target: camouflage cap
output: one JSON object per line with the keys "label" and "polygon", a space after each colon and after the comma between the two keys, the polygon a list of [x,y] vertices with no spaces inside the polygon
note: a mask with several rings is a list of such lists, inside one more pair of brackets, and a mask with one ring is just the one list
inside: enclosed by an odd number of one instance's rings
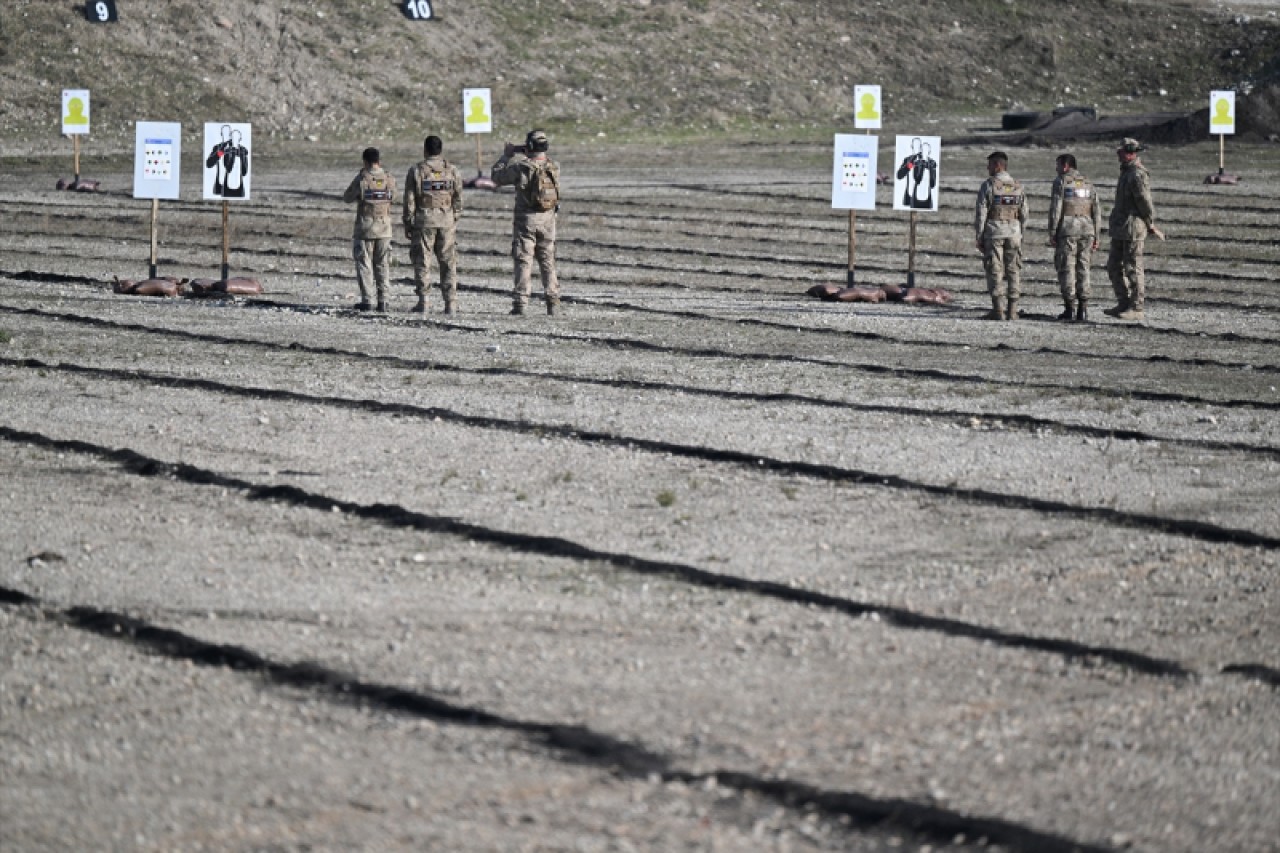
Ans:
{"label": "camouflage cap", "polygon": [[1133,153],[1137,153],[1146,150],[1146,146],[1142,145],[1138,140],[1131,138],[1125,138],[1122,143],[1117,149],[1118,152]]}

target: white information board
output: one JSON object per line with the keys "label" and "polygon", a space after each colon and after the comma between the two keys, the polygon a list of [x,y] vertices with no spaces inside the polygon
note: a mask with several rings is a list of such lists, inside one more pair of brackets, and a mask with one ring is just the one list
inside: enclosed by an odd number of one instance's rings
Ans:
{"label": "white information board", "polygon": [[882,124],[881,86],[877,85],[854,85],[854,121],[856,129],[880,129]]}
{"label": "white information board", "polygon": [[90,133],[90,90],[74,89],[67,89],[62,91],[62,135],[86,135]]}
{"label": "white information board", "polygon": [[878,137],[870,135],[836,134],[834,144],[832,187],[832,205],[833,209],[874,210],[877,168]]}
{"label": "white information board", "polygon": [[477,133],[492,133],[492,116],[490,88],[469,88],[463,90],[463,100],[464,132],[468,134]]}
{"label": "white information board", "polygon": [[1209,115],[1210,121],[1210,134],[1235,134],[1236,91],[1232,90],[1217,90],[1210,93]]}
{"label": "white information board", "polygon": [[133,197],[155,199],[177,199],[179,195],[179,183],[181,148],[181,123],[159,122],[137,122],[135,126],[135,163]]}
{"label": "white information board", "polygon": [[936,136],[896,136],[895,157],[894,210],[937,211],[940,185],[940,168],[941,138]]}
{"label": "white information board", "polygon": [[204,125],[203,168],[203,199],[208,200],[246,200],[250,198],[251,171],[250,166],[252,144],[250,123],[209,122]]}

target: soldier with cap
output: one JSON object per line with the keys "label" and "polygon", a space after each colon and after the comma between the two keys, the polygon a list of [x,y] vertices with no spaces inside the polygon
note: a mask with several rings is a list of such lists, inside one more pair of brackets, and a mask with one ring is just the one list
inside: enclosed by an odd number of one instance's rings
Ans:
{"label": "soldier with cap", "polygon": [[1093,251],[1097,250],[1101,224],[1101,212],[1094,186],[1079,172],[1076,159],[1073,154],[1060,154],[1056,161],[1057,175],[1052,186],[1048,223],[1049,243],[1055,249],[1054,262],[1065,310],[1057,319],[1064,321],[1085,322],[1090,294],[1090,263]]}
{"label": "soldier with cap", "polygon": [[532,264],[535,258],[539,266],[548,315],[555,314],[561,302],[555,262],[556,217],[560,199],[560,168],[547,154],[549,142],[546,132],[532,129],[527,135],[523,148],[507,143],[502,156],[491,168],[491,177],[498,186],[511,185],[516,189],[513,222],[512,254],[514,262],[513,315],[523,315],[531,294]]}
{"label": "soldier with cap", "polygon": [[381,168],[379,149],[369,147],[362,152],[363,167],[344,193],[344,201],[358,203],[353,236],[353,256],[356,266],[357,283],[361,294],[361,302],[355,306],[357,310],[370,310],[371,285],[376,285],[376,311],[386,311],[390,265],[392,228],[391,210],[395,189],[394,178]]}
{"label": "soldier with cap", "polygon": [[1145,280],[1143,250],[1148,232],[1163,240],[1165,235],[1154,225],[1155,215],[1150,189],[1149,175],[1138,156],[1146,148],[1135,139],[1126,138],[1117,150],[1121,173],[1116,186],[1115,201],[1109,219],[1110,248],[1106,266],[1118,304],[1103,313],[1125,321],[1141,322],[1145,317]]}
{"label": "soldier with cap", "polygon": [[431,259],[433,254],[440,271],[440,287],[443,297],[445,314],[452,315],[456,309],[456,223],[462,212],[462,183],[457,168],[442,157],[443,142],[439,136],[431,135],[424,140],[424,160],[412,167],[407,174],[403,200],[402,219],[406,236],[410,241],[410,254],[414,269],[414,285],[418,300],[411,312],[426,313]]}
{"label": "soldier with cap", "polygon": [[1021,184],[1007,172],[1008,156],[1003,152],[997,151],[989,155],[987,163],[989,178],[982,184],[977,197],[974,224],[977,248],[983,255],[988,288],[994,308],[984,318],[996,320],[1018,320],[1018,303],[1021,293],[1021,239],[1028,213],[1026,195]]}

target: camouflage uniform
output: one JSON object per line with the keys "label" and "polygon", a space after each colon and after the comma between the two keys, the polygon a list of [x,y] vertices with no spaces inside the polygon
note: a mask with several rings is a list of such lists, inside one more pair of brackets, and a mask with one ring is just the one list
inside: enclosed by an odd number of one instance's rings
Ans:
{"label": "camouflage uniform", "polygon": [[403,202],[402,222],[411,239],[410,254],[414,269],[414,285],[419,301],[414,310],[425,311],[428,291],[431,259],[433,254],[440,269],[440,285],[446,314],[454,314],[456,295],[456,223],[462,212],[462,183],[457,168],[440,156],[430,156],[411,168],[407,174]]}
{"label": "camouflage uniform", "polygon": [[1143,314],[1145,301],[1145,279],[1143,253],[1146,235],[1154,228],[1155,213],[1151,196],[1148,172],[1137,157],[1121,166],[1121,174],[1116,186],[1115,202],[1109,218],[1110,249],[1106,266],[1118,304],[1107,312],[1116,316],[1127,313]]}
{"label": "camouflage uniform", "polygon": [[1054,263],[1057,271],[1060,290],[1066,311],[1063,319],[1085,320],[1090,293],[1090,263],[1093,250],[1098,241],[1101,227],[1101,209],[1094,186],[1075,169],[1069,169],[1056,177],[1052,186],[1048,225],[1048,232],[1055,245]]}
{"label": "camouflage uniform", "polygon": [[513,313],[522,313],[531,296],[532,263],[535,257],[539,266],[548,314],[554,314],[559,304],[560,296],[555,260],[556,220],[558,204],[548,210],[540,210],[531,196],[531,181],[535,169],[544,168],[550,171],[559,187],[559,166],[543,152],[526,155],[516,152],[509,157],[505,155],[491,168],[491,177],[497,185],[512,185],[516,188],[513,222],[512,253],[514,265]]}
{"label": "camouflage uniform", "polygon": [[394,178],[376,164],[361,170],[344,193],[344,201],[358,203],[353,235],[353,256],[356,266],[357,282],[361,295],[361,307],[367,309],[370,305],[370,284],[376,283],[377,310],[384,311],[386,307],[390,267],[392,226],[391,210],[395,189]]}
{"label": "camouflage uniform", "polygon": [[1017,319],[1017,305],[1021,295],[1021,237],[1028,214],[1026,196],[1021,184],[1006,172],[1002,171],[991,176],[982,184],[977,197],[974,225],[976,240],[982,247],[988,289],[994,309],[988,316],[993,319]]}

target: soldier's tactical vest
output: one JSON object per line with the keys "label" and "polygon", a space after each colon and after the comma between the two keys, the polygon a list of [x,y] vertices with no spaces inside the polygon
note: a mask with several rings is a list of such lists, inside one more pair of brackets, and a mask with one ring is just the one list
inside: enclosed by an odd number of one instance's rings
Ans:
{"label": "soldier's tactical vest", "polygon": [[989,217],[998,222],[1018,221],[1018,213],[1024,197],[1023,190],[1020,183],[1005,173],[1001,174],[993,178]]}
{"label": "soldier's tactical vest", "polygon": [[424,162],[419,171],[419,199],[424,207],[432,209],[442,209],[451,207],[454,185],[451,175],[450,165],[447,160],[442,161],[443,165],[438,169],[428,165]]}
{"label": "soldier's tactical vest", "polygon": [[361,185],[361,198],[359,215],[363,218],[370,218],[376,221],[389,221],[392,201],[392,190],[386,172],[376,176],[366,171],[362,174]]}
{"label": "soldier's tactical vest", "polygon": [[1094,188],[1087,179],[1082,176],[1076,176],[1063,179],[1063,217],[1090,217],[1092,210],[1092,206],[1095,200]]}

